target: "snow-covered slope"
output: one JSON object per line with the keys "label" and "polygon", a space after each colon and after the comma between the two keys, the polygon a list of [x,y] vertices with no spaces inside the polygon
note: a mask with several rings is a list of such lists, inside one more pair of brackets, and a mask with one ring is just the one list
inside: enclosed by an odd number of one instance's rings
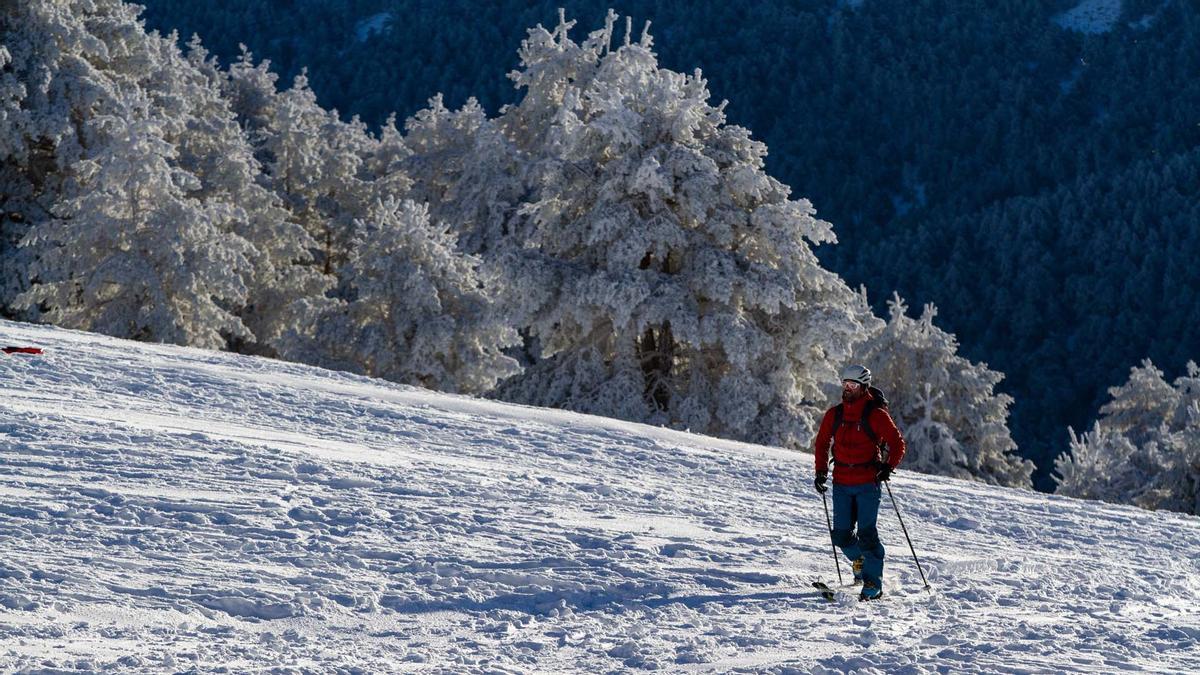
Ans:
{"label": "snow-covered slope", "polygon": [[892,485],[934,590],[925,592],[889,504],[880,519],[889,563],[886,601],[825,603],[807,588],[810,578],[835,579],[821,501],[811,489],[811,456],[571,414],[448,396],[295,365],[0,322],[0,344],[43,346],[45,355],[0,355],[0,670],[307,672],[599,672],[656,667],[671,672],[940,672],[1200,671],[1200,520],[899,472]]}

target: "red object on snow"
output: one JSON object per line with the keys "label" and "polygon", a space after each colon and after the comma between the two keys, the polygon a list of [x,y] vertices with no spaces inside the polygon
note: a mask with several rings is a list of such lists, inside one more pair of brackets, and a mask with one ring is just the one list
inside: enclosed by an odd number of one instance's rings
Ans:
{"label": "red object on snow", "polygon": [[23,347],[7,346],[3,348],[4,353],[9,354],[19,353],[22,354],[43,354],[43,350],[35,347]]}

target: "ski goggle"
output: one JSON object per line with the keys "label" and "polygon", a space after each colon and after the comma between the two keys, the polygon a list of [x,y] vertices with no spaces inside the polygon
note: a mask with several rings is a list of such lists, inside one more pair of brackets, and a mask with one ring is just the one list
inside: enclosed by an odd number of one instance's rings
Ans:
{"label": "ski goggle", "polygon": [[857,389],[862,386],[859,382],[852,380],[843,380],[842,384],[844,388]]}

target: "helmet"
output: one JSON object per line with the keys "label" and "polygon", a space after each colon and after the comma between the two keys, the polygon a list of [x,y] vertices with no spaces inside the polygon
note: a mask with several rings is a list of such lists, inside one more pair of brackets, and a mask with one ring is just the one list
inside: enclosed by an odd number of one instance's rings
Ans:
{"label": "helmet", "polygon": [[845,367],[841,372],[841,380],[845,381],[848,380],[857,382],[865,386],[869,386],[871,382],[871,371],[863,365],[853,364]]}

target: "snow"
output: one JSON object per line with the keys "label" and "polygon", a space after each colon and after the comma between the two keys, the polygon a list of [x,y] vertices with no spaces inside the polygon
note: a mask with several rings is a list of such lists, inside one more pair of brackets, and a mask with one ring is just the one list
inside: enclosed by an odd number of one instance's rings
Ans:
{"label": "snow", "polygon": [[393,18],[392,12],[382,12],[371,16],[356,23],[355,28],[356,38],[358,42],[366,42],[374,33],[382,33],[388,26]]}
{"label": "snow", "polygon": [[1153,12],[1145,14],[1139,18],[1128,23],[1129,27],[1135,30],[1145,31],[1151,29],[1163,11],[1171,2],[1171,0],[1163,0]]}
{"label": "snow", "polygon": [[889,551],[885,601],[859,604],[851,588],[826,604],[807,585],[815,577],[836,583],[820,497],[811,490],[811,456],[582,415],[445,395],[277,361],[120,340],[39,326],[0,322],[2,344],[41,346],[46,354],[5,356],[0,366],[0,670],[159,672],[166,670],[328,672],[605,672],[656,668],[670,672],[1179,672],[1200,671],[1200,520],[899,471],[891,484],[932,586],[925,592],[886,496],[880,531]]}
{"label": "snow", "polygon": [[1075,7],[1054,17],[1054,21],[1063,28],[1089,34],[1095,34],[1109,32],[1113,28],[1120,16],[1122,9],[1122,0],[1082,0]]}

